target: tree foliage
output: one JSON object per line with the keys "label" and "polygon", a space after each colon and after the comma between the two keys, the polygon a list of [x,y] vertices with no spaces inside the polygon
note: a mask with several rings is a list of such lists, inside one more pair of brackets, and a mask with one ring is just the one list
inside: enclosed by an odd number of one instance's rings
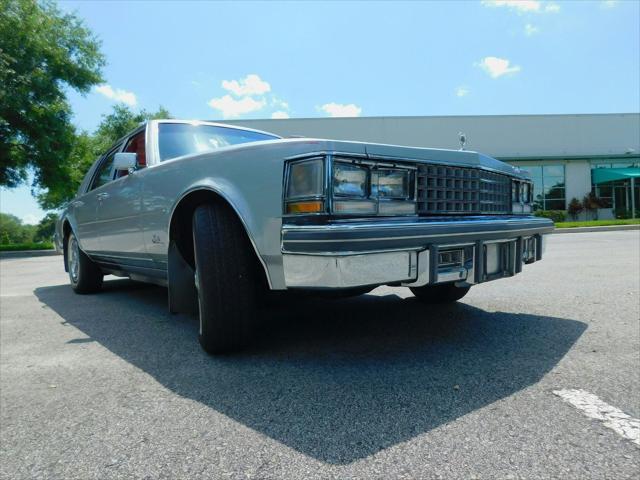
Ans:
{"label": "tree foliage", "polygon": [[169,112],[161,106],[156,112],[149,112],[145,110],[135,113],[124,105],[115,105],[112,112],[102,116],[102,120],[93,134],[82,132],[75,136],[72,149],[67,159],[68,179],[64,184],[58,184],[39,193],[37,197],[40,204],[44,209],[52,209],[57,208],[75,196],[85,174],[97,158],[106,152],[112,144],[135,128],[142,122],[150,119],[171,118]]}
{"label": "tree foliage", "polygon": [[0,244],[6,244],[27,243],[33,241],[35,235],[36,227],[32,225],[24,225],[20,219],[16,216],[4,213],[0,213]]}
{"label": "tree foliage", "polygon": [[51,242],[55,231],[55,224],[58,217],[56,213],[49,213],[36,225],[25,224],[17,217],[13,215],[5,213],[0,213],[0,244],[6,245],[9,244],[20,244],[36,242]]}
{"label": "tree foliage", "polygon": [[44,218],[40,221],[36,227],[34,241],[51,241],[55,232],[55,227],[58,216],[56,213],[51,212],[46,214]]}
{"label": "tree foliage", "polygon": [[0,186],[15,187],[25,182],[28,170],[34,171],[34,188],[48,190],[52,198],[64,198],[69,179],[74,176],[73,163],[77,147],[75,131],[70,119],[71,109],[65,94],[65,90],[74,89],[85,94],[94,85],[102,82],[101,69],[104,64],[104,58],[100,51],[100,43],[76,15],[63,13],[47,0],[0,0]]}

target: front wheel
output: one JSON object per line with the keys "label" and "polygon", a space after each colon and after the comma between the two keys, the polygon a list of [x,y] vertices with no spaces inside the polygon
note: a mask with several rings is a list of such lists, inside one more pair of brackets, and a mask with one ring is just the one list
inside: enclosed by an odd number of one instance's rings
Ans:
{"label": "front wheel", "polygon": [[429,304],[436,304],[451,303],[459,300],[467,294],[471,287],[458,287],[453,283],[444,283],[446,284],[431,285],[427,285],[419,287],[410,287],[410,289],[415,296],[422,302]]}
{"label": "front wheel", "polygon": [[68,238],[67,249],[67,268],[71,285],[74,291],[79,294],[92,293],[99,291],[102,285],[104,273],[101,270],[80,248],[74,233],[70,233]]}
{"label": "front wheel", "polygon": [[255,328],[260,310],[259,305],[266,289],[264,279],[253,250],[242,225],[232,210],[224,205],[214,203],[198,206],[193,215],[193,234],[195,265],[195,279],[198,296],[199,317],[200,321],[199,341],[204,350],[211,354],[225,353],[240,349],[248,343]]}

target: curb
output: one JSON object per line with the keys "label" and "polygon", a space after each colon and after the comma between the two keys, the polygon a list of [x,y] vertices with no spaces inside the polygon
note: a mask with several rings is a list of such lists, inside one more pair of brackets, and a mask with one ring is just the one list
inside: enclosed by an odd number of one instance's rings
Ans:
{"label": "curb", "polygon": [[34,257],[59,255],[59,253],[54,249],[50,250],[35,250],[13,251],[0,251],[0,259],[21,258]]}
{"label": "curb", "polygon": [[583,233],[594,232],[616,231],[635,230],[640,230],[640,224],[634,224],[630,225],[621,225],[599,226],[585,227],[563,228],[558,228],[554,229],[553,234]]}

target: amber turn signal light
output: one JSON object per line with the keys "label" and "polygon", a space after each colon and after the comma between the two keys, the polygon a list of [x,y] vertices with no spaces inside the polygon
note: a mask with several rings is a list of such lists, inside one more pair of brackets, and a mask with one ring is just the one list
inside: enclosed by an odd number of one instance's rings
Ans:
{"label": "amber turn signal light", "polygon": [[323,211],[323,202],[319,200],[315,201],[305,201],[291,202],[287,204],[286,208],[287,214],[319,213]]}

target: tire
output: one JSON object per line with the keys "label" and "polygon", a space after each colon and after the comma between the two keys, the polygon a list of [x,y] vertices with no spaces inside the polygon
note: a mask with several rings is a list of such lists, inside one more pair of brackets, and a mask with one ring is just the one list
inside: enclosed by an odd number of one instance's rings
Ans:
{"label": "tire", "polygon": [[71,285],[75,293],[82,294],[93,293],[100,290],[102,286],[104,273],[101,270],[80,248],[73,232],[70,232],[67,242],[67,268]]}
{"label": "tire", "polygon": [[198,294],[199,328],[199,341],[204,350],[210,354],[226,353],[238,350],[247,345],[255,329],[266,287],[265,278],[243,227],[233,211],[225,205],[214,203],[199,205],[193,215],[193,233],[196,289]]}
{"label": "tire", "polygon": [[471,288],[470,286],[464,287],[458,287],[453,283],[444,283],[446,284],[432,285],[427,285],[420,287],[410,287],[411,292],[422,302],[429,304],[443,304],[456,302],[465,296]]}

